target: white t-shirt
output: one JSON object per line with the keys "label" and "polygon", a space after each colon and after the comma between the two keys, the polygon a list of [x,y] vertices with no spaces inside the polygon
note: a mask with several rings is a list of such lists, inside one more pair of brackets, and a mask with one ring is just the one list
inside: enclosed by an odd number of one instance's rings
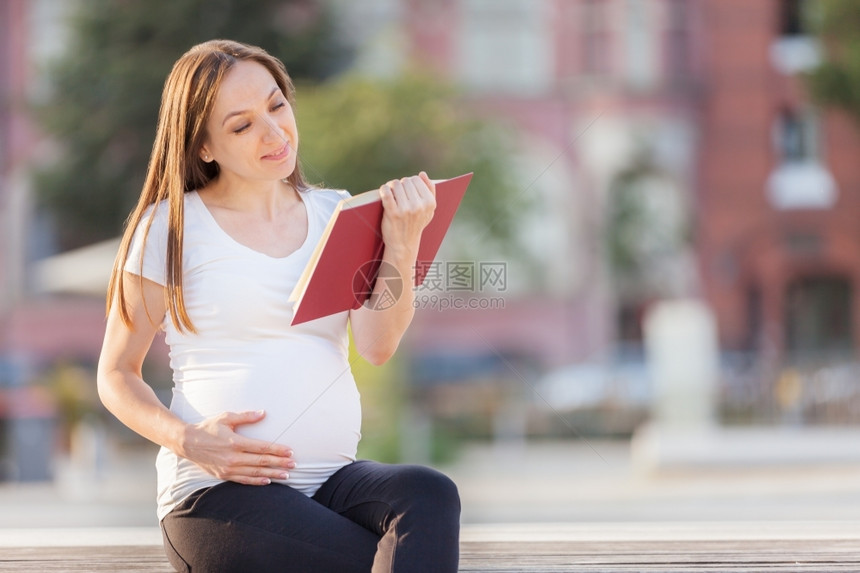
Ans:
{"label": "white t-shirt", "polygon": [[[266,415],[262,422],[238,427],[239,434],[292,447],[296,464],[285,483],[310,496],[337,470],[354,460],[360,436],[361,413],[359,396],[348,362],[347,311],[291,327],[292,305],[287,300],[338,201],[349,194],[330,190],[311,190],[299,193],[308,214],[308,235],[300,248],[284,258],[273,258],[236,242],[218,224],[196,192],[185,193],[184,213],[183,285],[186,308],[198,334],[177,332],[168,312],[162,322],[168,344],[174,385],[170,410],[187,423],[196,423],[218,413],[265,409]],[[222,482],[189,461],[162,447],[157,457],[159,520],[193,491]],[[156,209],[141,268],[141,235],[148,217],[144,217],[136,233],[125,269],[164,286],[167,230],[167,204]]]}

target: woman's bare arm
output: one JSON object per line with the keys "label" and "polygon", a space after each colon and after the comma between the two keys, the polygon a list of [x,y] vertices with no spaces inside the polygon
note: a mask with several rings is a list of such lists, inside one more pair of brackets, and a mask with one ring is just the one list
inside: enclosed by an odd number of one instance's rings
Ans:
{"label": "woman's bare arm", "polygon": [[285,479],[287,470],[294,467],[289,447],[248,438],[235,433],[236,426],[258,422],[265,416],[263,412],[227,412],[194,425],[186,424],[161,403],[150,386],[142,378],[142,364],[166,311],[164,287],[144,278],[142,287],[137,277],[126,272],[123,277],[128,309],[134,328],[127,327],[120,318],[117,300],[113,303],[107,321],[106,332],[99,361],[97,378],[99,395],[106,408],[128,427],[144,437],[194,462],[215,477],[247,484],[266,485],[273,479]]}
{"label": "woman's bare arm", "polygon": [[[350,311],[350,322],[356,347],[359,353],[370,362],[377,365],[384,363],[393,355],[414,315],[413,275],[422,231],[432,218],[435,208],[435,185],[423,171],[420,175],[389,182],[380,188],[383,206],[382,234],[385,246],[382,261],[396,269],[403,282],[403,292],[392,306],[380,305],[376,308],[365,307]],[[378,280],[372,296],[380,295],[385,286]]]}

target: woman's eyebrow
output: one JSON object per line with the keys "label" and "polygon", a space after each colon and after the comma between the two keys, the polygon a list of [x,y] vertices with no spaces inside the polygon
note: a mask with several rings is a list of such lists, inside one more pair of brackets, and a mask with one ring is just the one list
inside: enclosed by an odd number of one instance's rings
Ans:
{"label": "woman's eyebrow", "polygon": [[[248,110],[237,110],[239,111],[234,111],[227,114],[224,118],[222,122],[222,128],[226,122],[233,116],[245,114],[251,112]],[[267,100],[271,98],[274,94],[280,90],[279,86],[275,86],[268,95]]]}

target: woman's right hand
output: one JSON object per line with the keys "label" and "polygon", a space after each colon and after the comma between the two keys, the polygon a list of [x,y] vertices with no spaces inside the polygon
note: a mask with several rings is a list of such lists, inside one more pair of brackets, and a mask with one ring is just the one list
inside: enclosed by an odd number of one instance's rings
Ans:
{"label": "woman's right hand", "polygon": [[220,479],[251,485],[268,485],[273,480],[288,479],[288,470],[296,466],[292,458],[293,452],[289,447],[279,444],[245,437],[236,432],[237,426],[259,422],[265,415],[264,411],[227,412],[204,420],[198,424],[188,425],[177,454],[190,460],[212,475]]}

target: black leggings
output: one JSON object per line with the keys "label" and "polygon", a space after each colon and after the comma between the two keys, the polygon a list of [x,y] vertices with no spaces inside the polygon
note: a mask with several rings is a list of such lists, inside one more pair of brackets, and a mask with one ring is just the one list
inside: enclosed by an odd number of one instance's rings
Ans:
{"label": "black leggings", "polygon": [[251,486],[228,482],[194,492],[169,513],[161,522],[165,548],[169,561],[179,571],[199,573],[253,572],[320,572],[325,573],[456,572],[458,568],[460,499],[455,484],[440,472],[420,466],[389,465],[359,460],[339,470],[310,498],[286,485]]}

